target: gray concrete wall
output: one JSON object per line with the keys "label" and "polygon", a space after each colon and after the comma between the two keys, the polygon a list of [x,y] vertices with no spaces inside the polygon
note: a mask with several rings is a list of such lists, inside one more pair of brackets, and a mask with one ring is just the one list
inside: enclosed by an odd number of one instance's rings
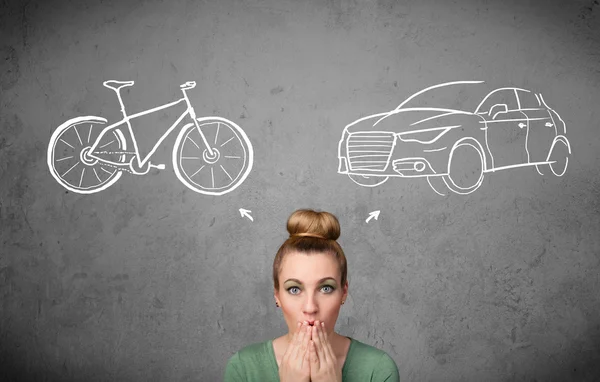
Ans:
{"label": "gray concrete wall", "polygon": [[[286,327],[273,301],[270,269],[275,251],[286,236],[284,224],[293,209],[309,207],[335,212],[342,223],[341,243],[348,255],[350,295],[338,321],[337,331],[385,350],[396,360],[403,381],[595,381],[600,379],[600,179],[599,170],[600,6],[597,1],[367,1],[363,0],[295,1],[6,1],[0,4],[0,377],[3,381],[220,381],[228,357],[246,344],[280,336]],[[345,125],[363,116],[391,110],[409,95],[428,86],[454,80],[484,80],[489,89],[512,85],[541,92],[566,122],[572,153],[565,176],[540,176],[532,166],[486,174],[480,188],[469,195],[436,195],[424,179],[393,179],[375,188],[360,187],[338,172],[337,146]],[[128,111],[140,111],[177,98],[179,84],[193,80],[199,84],[189,95],[199,116],[219,115],[236,122],[246,132],[255,150],[254,168],[238,189],[221,196],[202,195],[186,188],[174,175],[170,157],[176,133],[163,142],[155,157],[168,168],[139,177],[125,173],[117,183],[99,193],[84,195],[68,191],[54,180],[45,161],[51,133],[66,120],[81,115],[98,115],[114,122],[121,116],[115,95],[101,84],[108,79],[136,81],[123,95]],[[163,133],[170,111],[156,121],[143,124],[140,138]],[[239,216],[238,208],[251,209],[254,222]],[[382,210],[379,220],[364,221],[373,210]]]}

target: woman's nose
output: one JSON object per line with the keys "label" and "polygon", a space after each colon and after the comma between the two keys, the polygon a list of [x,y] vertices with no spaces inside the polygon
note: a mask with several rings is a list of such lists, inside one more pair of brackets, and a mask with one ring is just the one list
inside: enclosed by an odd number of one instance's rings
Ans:
{"label": "woman's nose", "polygon": [[317,303],[314,297],[310,296],[309,295],[304,302],[304,313],[309,314],[316,313],[318,309]]}

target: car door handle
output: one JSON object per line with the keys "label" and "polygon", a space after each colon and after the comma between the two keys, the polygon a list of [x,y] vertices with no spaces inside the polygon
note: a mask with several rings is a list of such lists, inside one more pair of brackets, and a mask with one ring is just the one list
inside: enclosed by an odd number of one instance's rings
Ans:
{"label": "car door handle", "polygon": [[527,126],[525,123],[520,123],[519,122],[518,127],[523,128]]}
{"label": "car door handle", "polygon": [[552,127],[554,126],[553,123],[549,122],[546,122],[545,125],[547,127]]}

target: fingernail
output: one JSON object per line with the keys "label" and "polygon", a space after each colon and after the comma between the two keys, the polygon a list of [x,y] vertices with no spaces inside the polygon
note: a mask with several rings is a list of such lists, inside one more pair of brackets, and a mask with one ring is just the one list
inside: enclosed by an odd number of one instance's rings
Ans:
{"label": "fingernail", "polygon": [[306,321],[303,322],[304,325],[308,325],[308,322]]}
{"label": "fingernail", "polygon": [[321,322],[321,326],[324,327],[324,322]]}

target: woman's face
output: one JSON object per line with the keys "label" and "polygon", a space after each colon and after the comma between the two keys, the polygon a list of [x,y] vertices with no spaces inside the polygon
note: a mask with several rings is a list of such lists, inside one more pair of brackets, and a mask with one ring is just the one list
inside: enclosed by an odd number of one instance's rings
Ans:
{"label": "woman's face", "polygon": [[297,322],[307,321],[312,324],[317,320],[324,322],[328,335],[333,331],[341,305],[347,295],[348,283],[342,286],[339,266],[334,256],[328,253],[322,253],[316,252],[308,254],[299,252],[290,252],[284,257],[279,276],[279,290],[275,290],[275,297],[281,308],[290,333],[295,333]]}

